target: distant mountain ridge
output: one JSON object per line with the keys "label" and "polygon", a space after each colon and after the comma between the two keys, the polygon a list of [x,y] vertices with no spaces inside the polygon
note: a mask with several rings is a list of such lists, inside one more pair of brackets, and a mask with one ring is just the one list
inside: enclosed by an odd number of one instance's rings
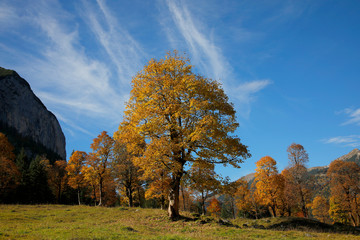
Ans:
{"label": "distant mountain ridge", "polygon": [[5,132],[13,140],[13,144],[23,147],[23,142],[26,142],[27,152],[31,152],[34,154],[40,154],[46,152],[53,152],[56,158],[66,159],[65,138],[60,125],[55,115],[49,111],[37,96],[33,92],[28,82],[19,76],[15,71],[6,69],[0,67],[0,132]]}
{"label": "distant mountain ridge", "polygon": [[335,160],[341,160],[346,161],[355,162],[360,165],[360,150],[356,148],[354,149],[347,154],[342,156]]}

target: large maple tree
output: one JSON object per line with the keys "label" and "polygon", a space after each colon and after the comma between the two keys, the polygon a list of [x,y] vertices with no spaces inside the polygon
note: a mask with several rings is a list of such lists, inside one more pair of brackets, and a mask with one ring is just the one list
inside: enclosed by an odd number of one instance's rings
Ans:
{"label": "large maple tree", "polygon": [[[169,201],[168,213],[170,218],[175,219],[179,217],[179,188],[186,164],[191,164],[198,161],[205,161],[211,164],[230,164],[236,168],[246,158],[250,156],[246,146],[241,143],[239,138],[233,134],[238,127],[236,120],[234,107],[229,101],[219,82],[194,73],[190,60],[174,51],[161,60],[152,59],[132,80],[132,88],[123,121],[120,125],[118,134],[114,134],[118,140],[127,143],[128,150],[136,155],[135,163],[145,171],[153,171],[160,164],[167,168],[171,176],[170,189],[168,197]],[[140,147],[145,141],[146,147]]]}

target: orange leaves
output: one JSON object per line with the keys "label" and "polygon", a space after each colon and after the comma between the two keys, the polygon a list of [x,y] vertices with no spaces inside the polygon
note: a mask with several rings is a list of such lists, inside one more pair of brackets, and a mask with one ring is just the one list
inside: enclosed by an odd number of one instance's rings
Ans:
{"label": "orange leaves", "polygon": [[290,166],[301,165],[305,166],[305,164],[309,161],[307,152],[306,151],[302,145],[294,143],[293,143],[287,148],[289,163],[290,161]]}
{"label": "orange leaves", "polygon": [[330,178],[331,196],[330,208],[331,216],[335,221],[340,221],[351,222],[353,226],[359,226],[360,222],[358,217],[360,214],[359,199],[360,201],[360,190],[359,186],[360,178],[360,166],[353,162],[347,162],[340,160],[334,160],[330,165],[327,174]]}
{"label": "orange leaves", "polygon": [[276,216],[276,211],[278,207],[279,203],[278,203],[280,198],[283,193],[284,185],[284,180],[280,174],[279,176],[276,165],[276,161],[272,158],[267,156],[260,159],[256,164],[257,168],[256,169],[255,178],[256,190],[256,194],[259,198],[259,200],[266,206],[270,206],[273,216]]}
{"label": "orange leaves", "polygon": [[11,188],[14,188],[19,182],[20,177],[20,173],[17,167],[14,162],[15,156],[13,152],[14,148],[3,133],[0,133],[0,196],[5,192]]}
{"label": "orange leaves", "polygon": [[208,211],[212,216],[216,216],[219,217],[221,213],[221,205],[219,201],[215,198],[212,198],[210,202],[210,205],[208,207]]}
{"label": "orange leaves", "polygon": [[0,156],[0,197],[2,193],[2,192],[7,189],[13,188],[17,185],[18,185],[20,177],[20,173],[17,167],[13,161],[9,159],[2,156]]}
{"label": "orange leaves", "polygon": [[93,140],[93,142],[90,147],[96,155],[98,157],[103,159],[100,160],[105,161],[106,161],[110,155],[111,150],[113,143],[113,139],[108,135],[106,131],[103,131],[98,137]]}
{"label": "orange leaves", "polygon": [[71,156],[67,165],[66,169],[68,176],[68,183],[72,188],[77,189],[84,184],[84,169],[83,169],[86,159],[87,155],[85,152],[81,151],[75,151]]}
{"label": "orange leaves", "polygon": [[108,135],[106,131],[103,131],[98,137],[94,139],[91,145],[93,152],[88,155],[86,161],[88,167],[85,172],[86,177],[95,185],[97,182],[99,190],[99,205],[102,205],[104,187],[110,173],[110,168],[109,168],[112,149],[114,142],[112,138]]}
{"label": "orange leaves", "polygon": [[0,156],[13,161],[15,158],[15,154],[13,153],[14,149],[14,148],[8,140],[6,136],[2,133],[0,131]]}

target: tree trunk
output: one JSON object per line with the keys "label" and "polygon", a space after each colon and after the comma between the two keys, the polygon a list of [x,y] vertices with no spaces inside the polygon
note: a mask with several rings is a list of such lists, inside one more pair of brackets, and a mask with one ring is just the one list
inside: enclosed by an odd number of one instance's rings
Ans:
{"label": "tree trunk", "polygon": [[236,212],[235,208],[234,199],[235,198],[231,197],[231,206],[233,215],[233,219],[236,219],[236,213],[235,210]]}
{"label": "tree trunk", "polygon": [[129,201],[128,204],[129,207],[133,207],[133,196],[131,187],[125,187],[126,189],[126,194]]}
{"label": "tree trunk", "polygon": [[100,179],[99,184],[99,202],[98,206],[102,206],[102,191],[103,183],[102,179]]}
{"label": "tree trunk", "polygon": [[79,185],[77,189],[78,201],[79,205],[81,205],[80,198],[80,192]]}
{"label": "tree trunk", "polygon": [[61,190],[62,186],[61,181],[58,185],[58,191],[57,196],[58,194],[57,199],[57,203],[60,204],[61,202]]}
{"label": "tree trunk", "polygon": [[201,206],[202,204],[202,215],[205,215],[206,214],[205,201],[204,193],[202,191],[202,200],[201,198],[202,202]]}
{"label": "tree trunk", "polygon": [[93,191],[94,203],[95,207],[97,205],[96,200],[96,185],[93,185]]}
{"label": "tree trunk", "polygon": [[273,217],[276,217],[276,207],[272,205],[273,206],[270,206],[272,213]]}
{"label": "tree trunk", "polygon": [[352,213],[350,211],[349,214],[351,221],[353,227],[356,227],[356,221]]}
{"label": "tree trunk", "polygon": [[182,172],[178,172],[173,178],[171,183],[170,186],[170,190],[168,198],[169,200],[169,205],[168,210],[169,218],[173,220],[177,220],[180,216],[179,211],[179,191],[180,181],[182,176]]}
{"label": "tree trunk", "polygon": [[139,207],[143,207],[141,194],[140,193],[140,187],[137,187],[137,191],[139,200]]}
{"label": "tree trunk", "polygon": [[184,189],[183,184],[181,184],[181,190],[183,201],[183,210],[186,211],[186,207],[185,203],[187,202],[185,202]]}
{"label": "tree trunk", "polygon": [[304,194],[300,186],[299,190],[301,198],[302,210],[303,214],[305,218],[308,218],[308,212],[306,207],[306,203]]}
{"label": "tree trunk", "polygon": [[165,199],[164,195],[161,195],[160,200],[161,209],[162,211],[165,207]]}

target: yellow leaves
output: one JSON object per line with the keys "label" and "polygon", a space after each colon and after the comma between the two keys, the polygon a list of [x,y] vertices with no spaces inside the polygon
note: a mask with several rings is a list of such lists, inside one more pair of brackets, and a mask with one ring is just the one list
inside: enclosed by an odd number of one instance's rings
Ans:
{"label": "yellow leaves", "polygon": [[322,196],[316,196],[313,201],[311,205],[312,211],[313,216],[320,221],[324,222],[328,222],[329,216],[328,211],[329,213],[329,204],[327,200]]}
{"label": "yellow leaves", "polygon": [[259,199],[264,205],[272,207],[273,214],[276,216],[275,208],[278,206],[277,202],[283,193],[284,185],[284,180],[282,176],[278,173],[276,165],[276,161],[272,158],[267,155],[259,160],[256,164],[257,168],[256,167],[255,179],[254,181],[256,185],[256,194],[259,198]]}
{"label": "yellow leaves", "polygon": [[184,166],[187,162],[205,161],[214,163],[231,164],[236,167],[245,158],[250,156],[246,146],[242,145],[238,137],[230,135],[237,127],[233,105],[228,102],[228,98],[218,82],[193,73],[189,59],[180,55],[175,51],[160,60],[152,59],[132,80],[132,88],[129,101],[124,116],[124,121],[120,124],[119,129],[114,135],[115,139],[126,145],[128,151],[134,158],[134,163],[144,171],[144,175],[150,175],[160,169],[167,169],[171,175],[174,182],[173,187],[175,192],[183,174]]}
{"label": "yellow leaves", "polygon": [[84,172],[83,168],[86,160],[87,155],[85,152],[81,151],[75,151],[71,156],[67,165],[66,168],[67,173],[69,178],[68,179],[68,183],[72,188],[77,189],[84,184]]}

